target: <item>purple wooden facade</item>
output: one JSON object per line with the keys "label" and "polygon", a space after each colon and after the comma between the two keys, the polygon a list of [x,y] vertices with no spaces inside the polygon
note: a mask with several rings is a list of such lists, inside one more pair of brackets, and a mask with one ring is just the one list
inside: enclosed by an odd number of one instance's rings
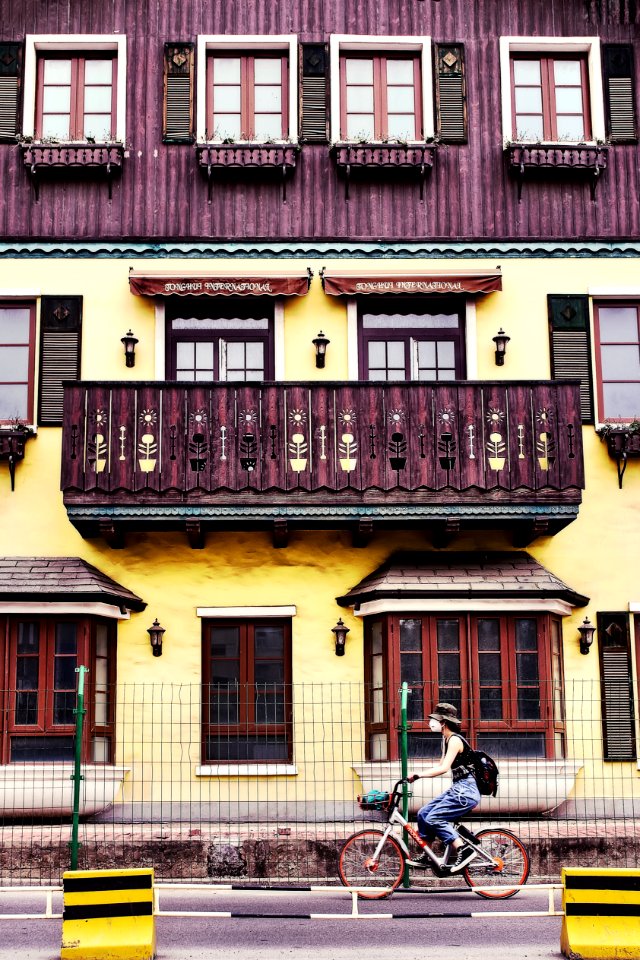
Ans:
{"label": "purple wooden facade", "polygon": [[[636,145],[612,145],[594,199],[587,184],[573,178],[526,183],[521,200],[502,145],[499,63],[499,36],[599,36],[603,42],[634,43],[636,64],[640,64],[640,15],[635,0],[448,0],[379,0],[373,4],[356,0],[292,1],[286,4],[117,0],[79,0],[66,4],[40,0],[3,0],[1,38],[7,41],[21,40],[27,33],[127,34],[127,151],[120,178],[113,183],[112,199],[104,182],[90,179],[43,182],[37,200],[18,145],[0,144],[0,181],[3,185],[3,203],[0,207],[0,238],[81,239],[266,240],[308,239],[408,241],[457,240],[607,239],[637,237],[640,231],[640,151]],[[430,36],[437,42],[459,42],[465,45],[469,127],[468,144],[439,147],[421,199],[417,180],[383,170],[377,176],[352,182],[347,202],[344,181],[326,145],[303,145],[286,186],[286,204],[279,181],[260,172],[234,180],[230,173],[210,185],[199,167],[194,146],[162,144],[163,44],[167,41],[194,41],[199,34],[292,34],[302,41],[325,42],[331,33]]]}

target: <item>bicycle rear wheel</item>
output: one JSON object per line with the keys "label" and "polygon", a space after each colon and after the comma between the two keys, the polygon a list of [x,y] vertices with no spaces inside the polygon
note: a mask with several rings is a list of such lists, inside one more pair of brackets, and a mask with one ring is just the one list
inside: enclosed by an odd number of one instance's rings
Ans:
{"label": "bicycle rear wheel", "polygon": [[492,886],[501,886],[512,883],[520,885],[526,883],[530,868],[530,859],[526,848],[516,835],[505,829],[488,829],[477,832],[476,836],[483,849],[495,861],[493,866],[478,857],[470,862],[462,872],[466,883],[481,897],[492,899],[504,899],[514,896],[518,891],[518,887],[492,890]]}
{"label": "bicycle rear wheel", "polygon": [[348,888],[365,888],[358,891],[360,897],[367,899],[380,899],[390,896],[402,880],[405,863],[404,855],[399,845],[392,836],[387,837],[376,862],[373,857],[383,835],[383,831],[372,829],[357,832],[346,841],[339,858],[339,871],[341,882]]}

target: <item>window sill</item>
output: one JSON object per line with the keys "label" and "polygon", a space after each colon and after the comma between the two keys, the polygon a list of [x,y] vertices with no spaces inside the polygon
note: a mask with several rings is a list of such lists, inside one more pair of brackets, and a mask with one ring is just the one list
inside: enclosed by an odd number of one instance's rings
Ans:
{"label": "window sill", "polygon": [[124,156],[124,144],[91,144],[87,143],[59,144],[46,144],[34,143],[22,145],[23,161],[32,178],[38,199],[37,175],[73,171],[82,171],[103,173],[109,181],[109,196],[111,199],[111,178],[121,172]]}
{"label": "window sill", "polygon": [[607,147],[596,145],[532,144],[523,143],[507,145],[506,154],[510,170],[519,177],[519,201],[521,197],[521,181],[527,173],[555,171],[589,175],[592,179],[591,189],[594,200],[598,177],[607,168],[608,154]]}
{"label": "window sill", "polygon": [[266,777],[288,775],[298,775],[297,765],[286,763],[267,763],[263,764],[251,763],[238,764],[230,763],[228,764],[213,764],[196,766],[196,776],[226,777],[249,776]]}
{"label": "window sill", "polygon": [[397,144],[393,143],[335,143],[332,148],[337,168],[343,171],[346,176],[345,199],[349,200],[349,179],[352,170],[407,171],[414,171],[420,175],[420,200],[424,199],[424,182],[426,175],[432,168],[436,157],[436,148],[434,143]]}

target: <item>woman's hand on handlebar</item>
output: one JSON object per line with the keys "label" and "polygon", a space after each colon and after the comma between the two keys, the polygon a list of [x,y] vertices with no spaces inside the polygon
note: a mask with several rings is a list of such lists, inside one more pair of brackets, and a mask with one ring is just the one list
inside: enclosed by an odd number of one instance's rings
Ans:
{"label": "woman's hand on handlebar", "polygon": [[413,783],[420,779],[420,775],[416,774],[415,774],[408,778],[407,782],[409,783]]}

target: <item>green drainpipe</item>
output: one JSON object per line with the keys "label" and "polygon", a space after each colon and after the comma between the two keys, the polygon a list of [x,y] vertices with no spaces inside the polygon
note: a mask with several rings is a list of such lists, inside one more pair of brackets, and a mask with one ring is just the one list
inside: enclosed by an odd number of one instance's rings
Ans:
{"label": "green drainpipe", "polygon": [[80,666],[75,669],[78,674],[77,705],[74,714],[76,718],[74,768],[74,772],[70,777],[74,781],[73,804],[73,817],[71,839],[70,843],[71,855],[70,870],[77,870],[78,864],[78,851],[80,845],[78,841],[80,794],[81,781],[85,778],[81,775],[81,763],[83,720],[86,713],[84,706],[84,689],[85,675],[88,671],[88,667]]}

